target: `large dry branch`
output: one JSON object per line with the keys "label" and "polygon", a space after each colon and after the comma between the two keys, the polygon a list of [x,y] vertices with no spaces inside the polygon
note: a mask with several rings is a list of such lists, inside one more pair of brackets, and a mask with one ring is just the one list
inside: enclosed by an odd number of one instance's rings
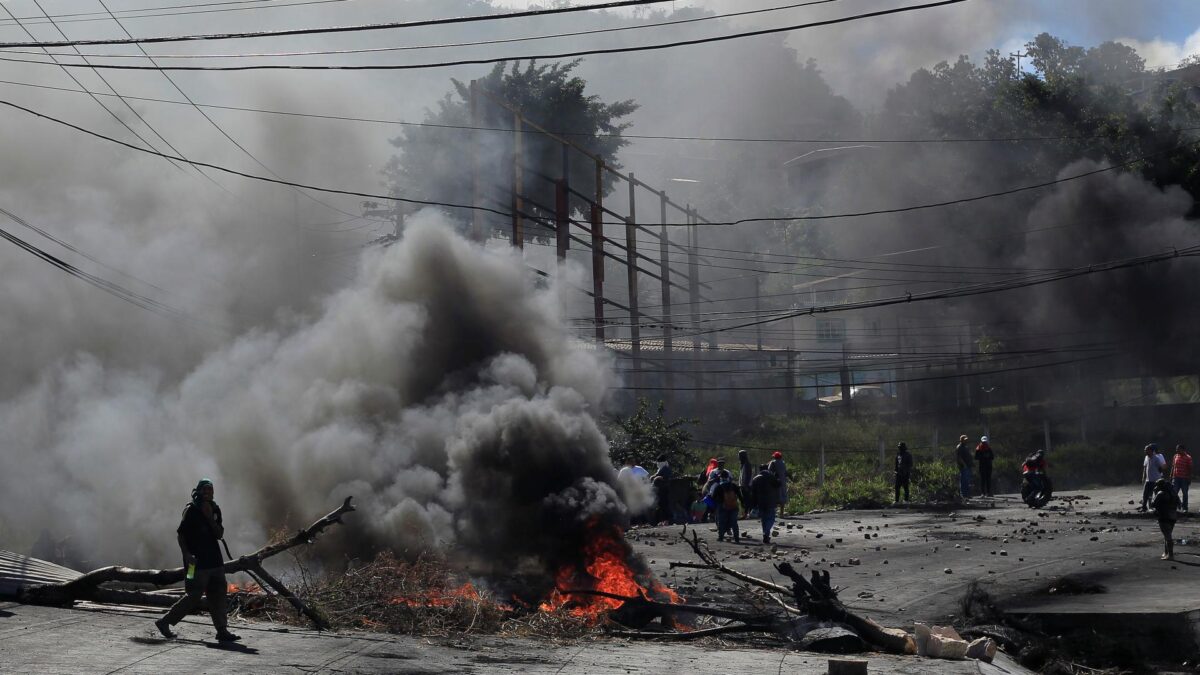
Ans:
{"label": "large dry branch", "polygon": [[[161,587],[178,583],[185,580],[186,570],[182,567],[162,570],[152,569],[136,569],[120,566],[111,566],[92,571],[68,582],[40,585],[22,589],[19,595],[19,601],[29,604],[68,606],[77,601],[85,600],[101,602],[114,597],[112,589],[101,588],[102,584],[110,582],[141,583]],[[244,572],[260,577],[277,592],[288,600],[298,611],[311,619],[318,628],[328,627],[325,620],[263,569],[263,561],[300,545],[312,544],[317,536],[330,525],[342,523],[342,515],[357,510],[352,504],[352,497],[347,497],[341,506],[285,540],[264,546],[254,552],[226,562],[222,567],[225,574]]]}
{"label": "large dry branch", "polygon": [[[813,570],[810,580],[806,579],[787,562],[776,565],[776,570],[793,581],[791,589],[741,572],[720,562],[701,538],[693,531],[689,539],[685,530],[681,535],[700,559],[701,563],[670,563],[672,568],[708,569],[777,594],[790,595],[796,600],[796,607],[789,606],[775,595],[771,596],[788,615],[798,615],[819,622],[829,621],[843,624],[855,632],[861,639],[877,648],[893,653],[908,654],[915,653],[915,645],[911,637],[903,631],[888,629],[867,618],[853,613],[838,599],[836,587],[832,586],[828,570],[820,574]],[[778,617],[772,621],[746,621],[721,627],[720,632],[751,631],[798,633],[799,629]],[[674,639],[686,639],[703,636],[701,631],[671,637]],[[634,637],[660,637],[653,634],[628,635]]]}
{"label": "large dry branch", "polygon": [[843,605],[838,598],[836,589],[831,586],[829,572],[812,571],[810,579],[806,579],[788,563],[784,562],[775,566],[779,572],[793,581],[792,591],[799,608],[812,616],[846,625],[871,645],[892,653],[903,654],[916,653],[914,640],[905,632],[886,629],[869,618],[858,616]]}

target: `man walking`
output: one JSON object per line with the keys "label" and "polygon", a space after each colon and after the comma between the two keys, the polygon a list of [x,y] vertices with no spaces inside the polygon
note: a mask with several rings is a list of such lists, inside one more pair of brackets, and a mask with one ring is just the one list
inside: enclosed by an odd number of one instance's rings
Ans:
{"label": "man walking", "polygon": [[197,607],[203,595],[207,595],[210,614],[218,642],[234,642],[241,638],[227,630],[226,603],[226,582],[219,542],[223,537],[223,522],[220,508],[214,501],[214,488],[211,480],[203,479],[193,488],[191,502],[185,507],[180,525],[177,529],[177,537],[186,571],[185,593],[155,625],[163,636],[169,638],[177,637],[171,628]]}
{"label": "man walking", "polygon": [[911,472],[913,465],[913,459],[904,441],[897,444],[897,452],[895,460],[895,496],[894,503],[899,503],[901,488],[903,488],[904,496],[904,501],[910,501],[909,490]]}
{"label": "man walking", "polygon": [[1188,512],[1188,494],[1192,472],[1192,459],[1183,444],[1176,445],[1172,466],[1172,484],[1181,502],[1181,511]]}
{"label": "man walking", "polygon": [[965,435],[961,435],[955,451],[957,465],[959,472],[959,486],[961,498],[964,500],[970,499],[970,483],[972,471],[972,461],[971,452],[968,445],[968,437]]}
{"label": "man walking", "polygon": [[752,479],[751,489],[762,526],[764,544],[769,544],[771,532],[775,521],[776,507],[779,495],[779,489],[775,475],[769,470],[767,465],[760,465],[760,472]]}
{"label": "man walking", "polygon": [[787,472],[781,451],[775,451],[772,455],[772,459],[768,466],[768,468],[775,477],[778,487],[777,506],[781,514],[786,508],[788,498],[787,479]]}
{"label": "man walking", "polygon": [[738,515],[743,499],[738,485],[726,474],[721,477],[719,483],[713,488],[713,497],[716,504],[716,518],[718,530],[718,541],[723,541],[727,533],[732,532],[733,540],[736,544],[740,542],[740,533],[738,521]]}
{"label": "man walking", "polygon": [[1138,511],[1146,512],[1149,507],[1154,487],[1158,480],[1163,477],[1163,471],[1166,465],[1165,458],[1160,454],[1156,443],[1150,443],[1144,447],[1144,455],[1142,477],[1144,483],[1142,499]]}
{"label": "man walking", "polygon": [[994,458],[994,453],[990,446],[989,439],[986,435],[981,437],[980,441],[975,450],[975,459],[979,464],[980,484],[979,488],[981,496],[993,497],[991,480],[992,476],[992,466]]}

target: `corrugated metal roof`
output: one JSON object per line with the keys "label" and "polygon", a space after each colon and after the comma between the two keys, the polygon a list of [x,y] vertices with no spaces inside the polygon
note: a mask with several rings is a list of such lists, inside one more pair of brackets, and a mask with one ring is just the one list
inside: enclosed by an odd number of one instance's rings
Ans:
{"label": "corrugated metal roof", "polygon": [[0,550],[0,596],[15,596],[21,588],[33,585],[64,582],[81,576],[80,572],[52,563],[8,551]]}

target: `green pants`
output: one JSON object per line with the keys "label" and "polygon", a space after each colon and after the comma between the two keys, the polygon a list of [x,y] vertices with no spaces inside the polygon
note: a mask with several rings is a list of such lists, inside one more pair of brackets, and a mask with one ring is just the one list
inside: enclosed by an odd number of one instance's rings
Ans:
{"label": "green pants", "polygon": [[227,586],[222,567],[206,569],[196,569],[193,580],[185,581],[185,595],[170,608],[164,618],[170,625],[174,625],[199,607],[202,595],[207,595],[211,619],[218,632],[224,632],[227,626],[226,605]]}

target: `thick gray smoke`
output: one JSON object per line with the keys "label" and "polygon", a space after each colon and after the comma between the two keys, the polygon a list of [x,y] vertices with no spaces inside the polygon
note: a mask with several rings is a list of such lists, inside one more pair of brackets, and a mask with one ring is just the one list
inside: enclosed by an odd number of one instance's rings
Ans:
{"label": "thick gray smoke", "polygon": [[354,494],[362,510],[351,519],[354,547],[416,550],[458,544],[470,551],[537,556],[553,543],[554,529],[539,539],[531,526],[571,526],[570,518],[620,523],[626,512],[595,416],[614,377],[605,358],[574,343],[562,325],[555,290],[533,290],[528,271],[508,253],[488,252],[455,236],[442,217],[426,212],[413,219],[401,243],[365,257],[355,283],[327,298],[310,316],[296,317],[287,328],[255,330],[216,350],[178,382],[150,369],[116,369],[83,352],[46,369],[36,384],[0,407],[6,469],[0,477],[0,519],[15,537],[28,541],[43,527],[71,537],[92,562],[171,563],[177,556],[173,530],[191,485],[200,477],[212,477],[227,517],[230,544],[242,552],[262,542],[272,528],[304,524]]}

